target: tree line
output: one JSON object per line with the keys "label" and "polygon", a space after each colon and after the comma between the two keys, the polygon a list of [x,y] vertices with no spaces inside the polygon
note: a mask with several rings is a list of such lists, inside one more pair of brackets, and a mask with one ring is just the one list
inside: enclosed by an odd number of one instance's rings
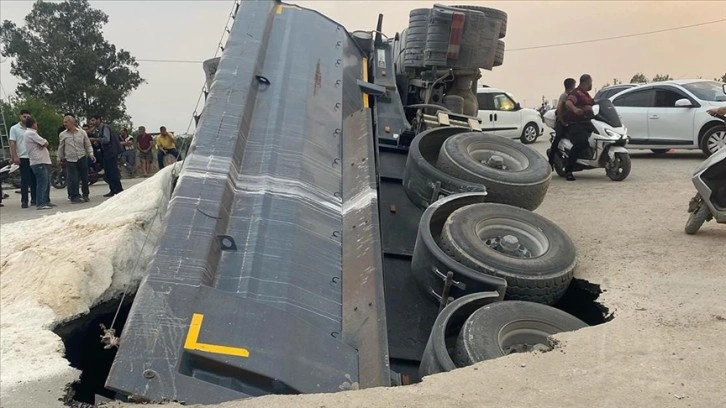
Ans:
{"label": "tree line", "polygon": [[59,3],[40,1],[35,2],[22,27],[9,20],[4,20],[0,26],[0,56],[12,58],[10,73],[21,81],[10,101],[2,101],[5,118],[10,123],[17,118],[20,109],[28,109],[38,121],[41,134],[57,144],[57,129],[62,123],[62,114],[72,113],[81,121],[85,121],[92,115],[97,114],[116,127],[131,126],[131,119],[126,112],[125,98],[145,81],[140,75],[136,59],[127,51],[116,47],[104,39],[102,31],[109,18],[105,13],[90,6],[88,0],[66,0]]}
{"label": "tree line", "polygon": [[[641,84],[653,82],[657,82],[673,80],[673,78],[668,74],[656,74],[652,79],[648,79],[646,75],[642,73],[637,73],[630,79],[629,83],[634,84]],[[615,85],[623,84],[623,82],[617,78],[614,78],[612,82],[613,83],[609,82],[604,85],[603,88],[608,86]],[[713,80],[726,83],[726,73],[724,73],[722,77],[717,77]]]}

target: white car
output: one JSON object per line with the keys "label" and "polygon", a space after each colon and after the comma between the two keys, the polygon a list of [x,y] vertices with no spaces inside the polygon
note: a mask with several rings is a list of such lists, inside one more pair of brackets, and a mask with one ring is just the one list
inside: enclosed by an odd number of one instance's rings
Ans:
{"label": "white car", "polygon": [[726,126],[720,121],[705,112],[712,107],[726,106],[726,84],[719,82],[699,79],[697,80],[677,80],[646,84],[626,90],[610,97],[623,123],[627,128],[630,139],[628,149],[649,149],[661,155],[671,149],[701,149],[707,156],[726,146]]}
{"label": "white car", "polygon": [[541,115],[535,110],[521,107],[511,94],[499,89],[488,87],[477,88],[477,97],[479,108],[478,117],[482,122],[482,129],[507,138],[518,138],[525,144],[533,143],[544,133],[544,126]]}

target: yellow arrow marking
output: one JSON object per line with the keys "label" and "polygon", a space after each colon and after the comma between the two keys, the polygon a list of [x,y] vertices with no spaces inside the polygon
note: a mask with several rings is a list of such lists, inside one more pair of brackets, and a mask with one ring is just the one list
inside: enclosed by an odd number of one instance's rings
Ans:
{"label": "yellow arrow marking", "polygon": [[201,314],[193,313],[190,325],[184,345],[184,349],[189,350],[197,350],[212,353],[237,356],[242,357],[249,357],[249,352],[246,348],[233,347],[218,345],[197,342],[201,328],[204,316]]}

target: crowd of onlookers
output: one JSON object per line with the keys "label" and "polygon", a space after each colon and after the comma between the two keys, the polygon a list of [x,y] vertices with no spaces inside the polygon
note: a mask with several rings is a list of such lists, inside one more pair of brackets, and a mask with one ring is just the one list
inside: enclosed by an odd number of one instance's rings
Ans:
{"label": "crowd of onlookers", "polygon": [[[89,173],[94,177],[103,177],[109,187],[109,191],[103,197],[111,197],[123,191],[119,164],[127,173],[127,177],[135,177],[137,155],[140,160],[140,167],[143,177],[149,177],[154,171],[153,161],[154,157],[152,152],[155,146],[157,151],[156,156],[159,169],[163,168],[168,155],[174,160],[179,158],[174,135],[162,126],[157,137],[147,133],[145,127],[141,126],[135,136],[129,134],[128,128],[122,128],[118,134],[97,115],[92,116],[87,124],[79,125],[75,116],[67,113],[63,119],[63,126],[58,129],[59,144],[56,154],[58,164],[64,171],[68,196],[71,203],[82,203],[90,201],[89,182]],[[9,135],[11,162],[19,166],[20,180],[21,208],[28,208],[33,205],[39,210],[50,209],[55,206],[50,200],[51,171],[52,161],[50,155],[48,140],[38,133],[38,124],[29,111],[21,110],[18,123],[10,128]],[[6,196],[0,188],[0,197]]]}

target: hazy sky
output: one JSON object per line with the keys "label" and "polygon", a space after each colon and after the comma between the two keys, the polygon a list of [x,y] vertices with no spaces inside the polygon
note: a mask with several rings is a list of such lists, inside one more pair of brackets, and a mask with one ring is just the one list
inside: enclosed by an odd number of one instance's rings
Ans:
{"label": "hazy sky", "polygon": [[[590,2],[506,1],[328,1],[290,2],[321,11],[350,30],[375,28],[378,13],[384,13],[384,32],[391,35],[405,27],[410,9],[431,6],[435,3],[480,5],[501,9],[509,14],[506,48],[512,49],[615,36],[671,28],[726,18],[726,1],[657,1],[594,1]],[[550,99],[558,97],[563,78],[587,72],[593,75],[596,88],[616,77],[627,82],[634,73],[642,71],[649,77],[659,73],[679,78],[694,78],[700,76],[710,79],[726,74],[726,22],[626,39],[544,49],[506,52],[504,65],[484,74],[482,82],[511,91],[524,106],[538,106],[543,95]],[[140,60],[151,59],[201,60],[212,57],[232,7],[232,0],[178,1],[90,1],[91,5],[108,13],[110,22],[103,28],[107,40],[129,51]],[[135,124],[155,130],[162,124],[180,134],[186,130],[204,80],[201,64],[141,62],[138,70],[147,81],[127,99],[128,110]],[[0,17],[21,23],[32,6],[32,1],[0,0]],[[0,66],[0,78],[5,92],[12,95],[18,81],[9,74],[11,64],[6,60]]]}

